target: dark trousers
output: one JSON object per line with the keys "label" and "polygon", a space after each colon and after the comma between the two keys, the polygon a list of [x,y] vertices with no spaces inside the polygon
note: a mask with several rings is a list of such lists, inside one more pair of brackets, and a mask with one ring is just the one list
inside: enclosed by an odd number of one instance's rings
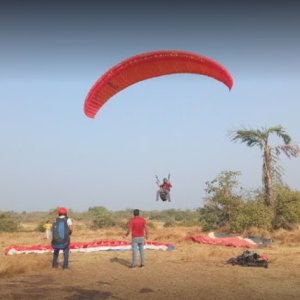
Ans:
{"label": "dark trousers", "polygon": [[63,263],[63,269],[64,269],[68,268],[69,256],[69,246],[65,247],[67,248],[61,249],[54,249],[53,258],[53,267],[58,267],[58,261],[59,251],[62,250],[63,250],[63,254],[64,258]]}

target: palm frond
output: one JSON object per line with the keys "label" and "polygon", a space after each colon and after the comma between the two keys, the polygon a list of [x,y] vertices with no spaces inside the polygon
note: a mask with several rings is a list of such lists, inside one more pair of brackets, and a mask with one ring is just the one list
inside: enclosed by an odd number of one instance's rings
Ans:
{"label": "palm frond", "polygon": [[282,145],[278,145],[274,147],[275,152],[278,157],[281,153],[283,153],[289,158],[293,157],[297,157],[300,151],[300,149],[298,145],[289,144],[286,144]]}
{"label": "palm frond", "polygon": [[289,144],[291,142],[291,138],[289,134],[287,134],[286,130],[280,125],[276,125],[278,126],[274,126],[267,129],[268,133],[269,134],[274,133],[280,138],[284,141],[285,144]]}
{"label": "palm frond", "polygon": [[231,134],[231,140],[235,142],[239,142],[244,143],[248,146],[252,147],[254,146],[258,146],[262,149],[263,145],[260,132],[256,130],[237,130]]}
{"label": "palm frond", "polygon": [[275,149],[272,149],[271,154],[272,165],[271,166],[272,170],[271,171],[273,184],[281,184],[282,182],[282,175],[283,175],[285,170],[284,169],[280,164],[279,166],[278,160],[279,162],[279,158],[277,154]]}

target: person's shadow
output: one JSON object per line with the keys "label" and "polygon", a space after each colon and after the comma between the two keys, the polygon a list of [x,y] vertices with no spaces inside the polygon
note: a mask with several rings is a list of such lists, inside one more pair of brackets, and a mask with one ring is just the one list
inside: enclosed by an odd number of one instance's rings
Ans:
{"label": "person's shadow", "polygon": [[112,259],[111,257],[110,262],[114,263],[118,263],[124,266],[128,267],[130,266],[130,262],[129,262],[126,260],[121,258],[115,257],[113,258]]}

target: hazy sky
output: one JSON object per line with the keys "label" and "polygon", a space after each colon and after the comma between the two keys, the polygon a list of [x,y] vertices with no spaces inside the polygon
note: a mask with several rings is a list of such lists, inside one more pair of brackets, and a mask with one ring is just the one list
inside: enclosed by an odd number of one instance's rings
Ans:
{"label": "hazy sky", "polygon": [[[194,1],[151,2],[114,2],[110,5],[88,1],[76,2],[30,1],[8,1],[0,4],[0,124],[1,136],[0,159],[0,210],[46,210],[62,205],[78,210],[85,210],[92,206],[100,205],[114,210],[127,208],[154,209],[179,208],[197,208],[203,204],[205,181],[212,180],[223,170],[241,171],[240,183],[246,188],[253,189],[261,187],[261,150],[230,142],[228,131],[243,128],[259,128],[281,124],[293,138],[294,143],[300,144],[300,58],[300,5],[295,1],[267,4],[260,1],[234,2],[200,1],[195,5]],[[140,82],[117,94],[104,106],[94,119],[87,118],[83,111],[84,100],[93,83],[112,66],[129,57],[144,52],[165,49],[185,50],[201,54],[216,60],[229,70],[234,80],[234,86],[230,92],[222,83],[204,76],[183,74],[166,76]],[[164,177],[170,172],[173,185],[171,203],[155,202],[155,176]],[[300,158],[289,160],[283,157],[280,161],[285,170],[284,181],[293,188],[300,189]]]}

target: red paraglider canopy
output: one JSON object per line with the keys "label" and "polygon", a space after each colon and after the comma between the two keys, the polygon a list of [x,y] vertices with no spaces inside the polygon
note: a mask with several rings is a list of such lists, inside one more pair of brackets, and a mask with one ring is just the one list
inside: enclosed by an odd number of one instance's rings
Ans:
{"label": "red paraglider canopy", "polygon": [[223,66],[209,58],[196,54],[190,52],[174,50],[164,50],[162,51],[157,51],[140,54],[127,59],[114,66],[101,76],[91,88],[85,100],[84,109],[85,114],[90,118],[94,118],[99,109],[114,95],[125,88],[137,82],[147,79],[164,75],[180,73],[190,73],[206,75],[222,82],[230,89],[233,84],[233,80],[230,74]]}

